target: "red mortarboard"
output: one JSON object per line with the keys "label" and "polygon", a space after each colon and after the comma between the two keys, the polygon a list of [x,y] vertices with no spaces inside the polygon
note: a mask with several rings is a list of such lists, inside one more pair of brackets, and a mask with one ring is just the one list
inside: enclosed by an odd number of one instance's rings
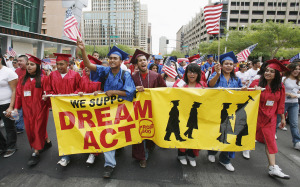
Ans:
{"label": "red mortarboard", "polygon": [[137,48],[133,56],[130,61],[130,63],[135,64],[137,57],[141,56],[139,55],[144,55],[146,58],[148,60],[150,56],[151,55],[138,49]]}
{"label": "red mortarboard", "polygon": [[195,55],[191,57],[188,58],[191,63],[192,61],[200,58],[200,55],[198,54],[196,55]]}
{"label": "red mortarboard", "polygon": [[39,65],[41,65],[41,60],[38,58],[30,54],[25,54],[29,57],[28,60],[35,63]]}
{"label": "red mortarboard", "polygon": [[91,63],[99,65],[102,65],[102,62],[99,60],[90,55],[88,55],[88,59],[89,59]]}
{"label": "red mortarboard", "polygon": [[124,61],[124,63],[125,65],[130,63],[130,61],[128,60],[126,61]]}
{"label": "red mortarboard", "polygon": [[281,62],[281,63],[286,66],[286,65],[290,64],[290,60],[289,62],[290,59],[284,59],[279,61]]}
{"label": "red mortarboard", "polygon": [[56,53],[52,53],[58,58],[56,58],[56,62],[58,62],[64,60],[68,62],[69,62],[69,58],[73,55],[69,54]]}
{"label": "red mortarboard", "polygon": [[275,69],[279,71],[279,72],[283,72],[288,71],[290,70],[284,66],[281,62],[276,59],[272,59],[272,60],[265,61],[270,65],[267,66],[273,69]]}

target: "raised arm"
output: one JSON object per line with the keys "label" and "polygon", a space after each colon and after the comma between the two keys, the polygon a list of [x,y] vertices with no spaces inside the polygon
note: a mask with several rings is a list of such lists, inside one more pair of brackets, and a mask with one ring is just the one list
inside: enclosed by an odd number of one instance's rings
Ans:
{"label": "raised arm", "polygon": [[96,65],[91,63],[88,58],[85,50],[85,46],[83,42],[83,41],[78,38],[77,39],[77,47],[81,50],[82,54],[83,62],[84,62],[84,66],[88,68],[92,71],[96,71],[97,68]]}

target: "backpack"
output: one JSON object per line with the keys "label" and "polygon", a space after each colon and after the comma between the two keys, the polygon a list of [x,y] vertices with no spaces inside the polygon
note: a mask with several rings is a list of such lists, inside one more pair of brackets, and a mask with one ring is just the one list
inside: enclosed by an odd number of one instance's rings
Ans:
{"label": "backpack", "polygon": [[[103,81],[101,83],[101,90],[104,91],[104,86],[107,79],[109,75],[109,72],[105,77]],[[121,78],[123,83],[123,87],[125,83],[124,74],[125,76],[125,71],[123,70],[121,70],[122,72]]]}

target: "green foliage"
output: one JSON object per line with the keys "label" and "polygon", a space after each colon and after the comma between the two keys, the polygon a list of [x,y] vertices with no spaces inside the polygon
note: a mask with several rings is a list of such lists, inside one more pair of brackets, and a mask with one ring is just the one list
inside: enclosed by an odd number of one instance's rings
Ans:
{"label": "green foliage", "polygon": [[[232,51],[236,54],[250,46],[256,43],[258,43],[257,47],[253,51],[249,57],[250,58],[256,58],[261,56],[265,59],[271,59],[275,57],[279,58],[282,57],[286,58],[290,58],[299,52],[300,44],[300,29],[297,25],[290,23],[280,23],[269,22],[265,23],[256,23],[249,26],[249,28],[246,28],[242,31],[234,30],[226,31],[228,38],[226,42],[225,37],[220,40],[221,46],[221,54],[225,51],[225,47],[227,47],[227,52]],[[218,48],[218,41],[214,40],[213,42],[209,43],[204,42],[200,43],[199,48],[202,54],[217,54]]]}
{"label": "green foliage", "polygon": [[184,58],[186,53],[183,53],[179,51],[172,51],[171,53],[166,55],[167,56],[176,56],[178,58]]}

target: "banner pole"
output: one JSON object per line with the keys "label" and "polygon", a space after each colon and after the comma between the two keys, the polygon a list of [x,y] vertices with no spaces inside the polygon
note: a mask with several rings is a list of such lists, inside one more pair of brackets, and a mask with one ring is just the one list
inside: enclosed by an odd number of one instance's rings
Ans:
{"label": "banner pole", "polygon": [[219,20],[219,31],[218,44],[218,63],[220,63],[220,18]]}

